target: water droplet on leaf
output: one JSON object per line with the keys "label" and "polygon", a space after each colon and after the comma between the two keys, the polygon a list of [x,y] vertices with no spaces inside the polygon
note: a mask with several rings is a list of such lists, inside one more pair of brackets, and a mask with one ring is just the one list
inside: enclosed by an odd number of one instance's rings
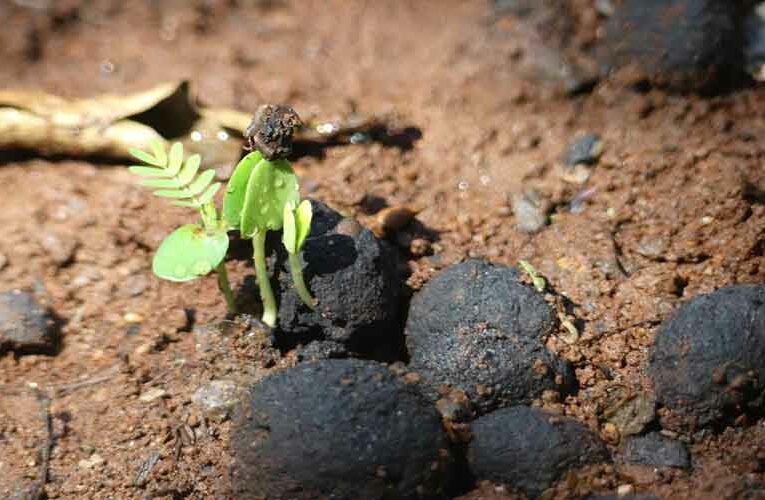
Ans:
{"label": "water droplet on leaf", "polygon": [[278,178],[274,181],[275,187],[280,188],[284,187],[284,183],[283,179],[279,178]]}

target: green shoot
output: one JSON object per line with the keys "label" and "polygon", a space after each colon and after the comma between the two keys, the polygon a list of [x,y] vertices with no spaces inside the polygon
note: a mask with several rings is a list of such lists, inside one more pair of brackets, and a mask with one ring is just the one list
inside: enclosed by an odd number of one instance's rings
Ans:
{"label": "green shoot", "polygon": [[543,277],[539,275],[538,271],[526,260],[519,260],[519,264],[523,269],[529,276],[536,290],[541,293],[545,291],[547,285],[546,281]]}
{"label": "green shoot", "polygon": [[182,143],[174,143],[167,153],[159,140],[151,144],[152,153],[131,148],[131,154],[146,165],[130,166],[129,170],[142,178],[141,185],[156,189],[154,195],[170,199],[173,205],[197,209],[202,223],[188,224],[180,227],[165,238],[153,258],[152,269],[155,275],[162,279],[177,282],[189,281],[206,275],[215,270],[218,274],[218,283],[227,303],[230,312],[235,312],[235,300],[228,281],[224,260],[229,244],[226,224],[220,217],[214,202],[215,195],[222,183],[212,183],[215,173],[211,168],[200,172],[201,159],[200,155],[192,155],[185,159]]}
{"label": "green shoot", "polygon": [[[300,230],[297,229],[292,211],[299,203],[299,189],[297,177],[287,160],[267,160],[260,152],[256,151],[245,156],[238,164],[229,181],[223,203],[223,209],[229,229],[238,229],[243,238],[252,239],[253,245],[253,257],[263,308],[263,322],[271,327],[275,326],[277,317],[277,307],[267,270],[265,245],[267,232],[283,230],[295,232],[294,241],[298,241],[297,234],[304,234],[300,243],[301,247],[310,227],[310,205],[308,205],[309,215],[306,220],[305,207],[301,215]],[[299,291],[303,300],[308,300],[307,304],[313,307],[313,301],[304,284],[299,260],[296,261],[299,274],[296,274],[291,260],[292,273]],[[284,227],[285,207],[289,207],[293,220],[289,228]]]}
{"label": "green shoot", "polygon": [[312,208],[309,200],[304,200],[295,208],[289,204],[284,205],[283,221],[284,221],[282,240],[287,251],[290,268],[296,290],[300,298],[309,308],[314,309],[316,303],[307,288],[303,277],[302,268],[302,263],[300,259],[300,252],[310,231],[310,227],[312,219]]}

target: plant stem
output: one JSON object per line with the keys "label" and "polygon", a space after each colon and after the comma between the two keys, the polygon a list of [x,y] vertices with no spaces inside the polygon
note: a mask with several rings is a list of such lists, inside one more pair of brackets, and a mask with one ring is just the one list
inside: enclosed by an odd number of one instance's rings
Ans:
{"label": "plant stem", "polygon": [[263,312],[262,321],[268,326],[273,327],[276,325],[277,313],[276,303],[271,286],[267,270],[265,251],[266,235],[266,231],[257,231],[253,236],[252,240],[253,246],[253,257],[263,308]]}
{"label": "plant stem", "polygon": [[312,310],[315,308],[315,302],[308,289],[305,283],[302,270],[302,266],[299,254],[288,253],[288,257],[290,268],[290,272],[292,276],[295,288],[302,301]]}
{"label": "plant stem", "polygon": [[230,284],[226,267],[224,261],[223,261],[216,267],[218,282],[218,286],[225,298],[228,308],[229,313],[234,314],[237,312],[236,301],[232,290]]}

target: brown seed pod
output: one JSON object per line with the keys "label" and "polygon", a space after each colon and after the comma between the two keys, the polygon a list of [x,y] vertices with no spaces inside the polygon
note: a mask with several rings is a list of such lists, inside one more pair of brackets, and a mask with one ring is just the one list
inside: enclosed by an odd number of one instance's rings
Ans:
{"label": "brown seed pod", "polygon": [[376,236],[381,238],[385,238],[406,227],[414,218],[417,215],[418,211],[406,206],[393,206],[384,209],[377,213],[372,229]]}
{"label": "brown seed pod", "polygon": [[258,149],[268,161],[286,158],[291,153],[294,130],[302,125],[300,118],[296,112],[290,106],[266,104],[260,107],[255,114],[251,123],[244,134],[248,142],[249,149]]}

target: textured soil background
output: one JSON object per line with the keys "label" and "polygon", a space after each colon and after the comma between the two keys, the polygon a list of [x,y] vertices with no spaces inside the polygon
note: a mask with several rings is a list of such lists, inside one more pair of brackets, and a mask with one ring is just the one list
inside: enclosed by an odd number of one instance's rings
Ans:
{"label": "textured soil background", "polygon": [[[490,2],[454,0],[346,1],[341,0],[145,2],[77,1],[3,3],[0,7],[0,87],[38,88],[69,97],[141,90],[162,81],[189,77],[203,103],[251,111],[264,102],[289,102],[303,116],[335,117],[350,113],[395,113],[397,130],[419,129],[410,148],[374,143],[329,147],[295,162],[305,193],[371,226],[380,204],[414,206],[419,222],[391,239],[399,248],[408,291],[415,290],[439,269],[471,255],[513,265],[526,258],[573,304],[581,335],[574,343],[552,336],[548,346],[573,362],[581,391],[563,401],[539,401],[540,405],[577,418],[615,445],[618,439],[603,423],[608,392],[618,387],[646,388],[645,361],[658,324],[684,300],[729,284],[764,282],[765,157],[765,94],[755,86],[712,98],[639,92],[603,81],[591,92],[568,97],[555,54],[538,48],[541,41],[583,52],[594,46],[603,21],[589,0],[562,1],[541,32],[511,17],[497,17]],[[63,321],[62,350],[55,356],[0,356],[0,498],[11,498],[38,479],[47,433],[39,393],[49,396],[53,443],[46,491],[49,498],[227,498],[229,422],[205,417],[191,399],[197,389],[214,378],[245,382],[296,362],[295,355],[264,348],[260,339],[241,336],[236,325],[209,350],[199,327],[225,317],[225,305],[212,278],[188,284],[161,283],[150,274],[150,256],[166,232],[188,219],[186,213],[150,196],[121,165],[31,158],[5,160],[0,168],[1,227],[0,280],[3,289],[32,289]],[[623,485],[664,498],[742,498],[765,477],[765,426],[741,419],[734,428],[687,436],[695,467],[689,472],[601,464],[568,475],[551,493],[555,499],[611,493]],[[550,225],[534,236],[518,231],[510,205],[511,195],[532,187],[548,194],[556,209]],[[600,133],[606,150],[584,185],[563,178],[560,158],[568,145],[585,133]],[[484,483],[464,498],[514,498],[510,493]],[[237,261],[231,278],[238,287],[253,270]],[[433,255],[420,255],[422,242],[409,248],[412,237],[430,237]],[[568,210],[572,198],[589,190],[581,210]]]}

